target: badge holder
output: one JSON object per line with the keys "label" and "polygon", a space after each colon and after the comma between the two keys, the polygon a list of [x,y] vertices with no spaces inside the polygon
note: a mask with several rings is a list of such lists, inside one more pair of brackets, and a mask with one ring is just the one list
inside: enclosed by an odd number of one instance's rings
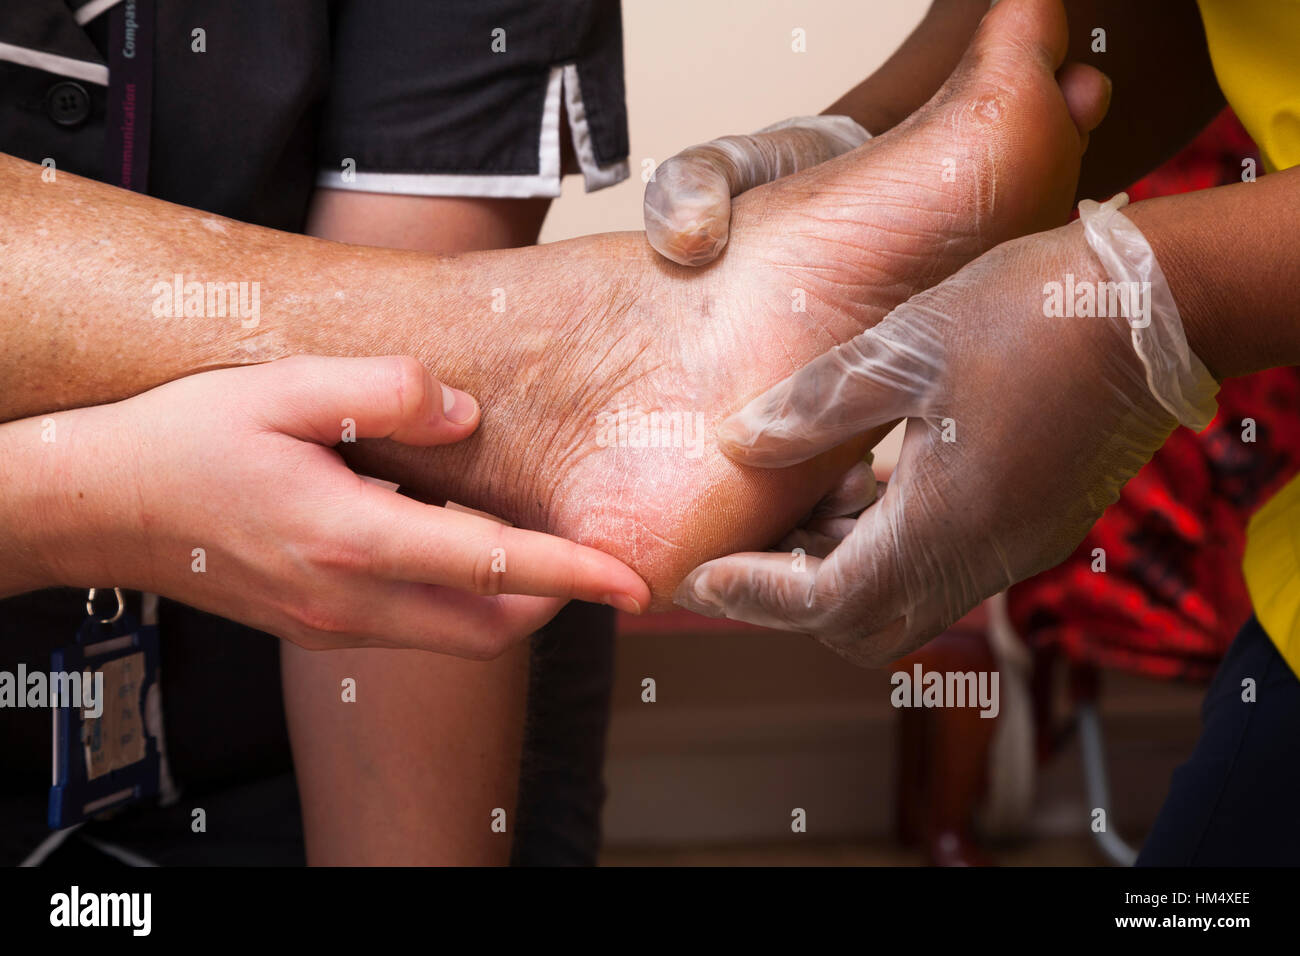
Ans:
{"label": "badge holder", "polygon": [[90,589],[86,603],[87,616],[76,635],[76,643],[53,651],[51,670],[57,674],[80,673],[83,685],[102,673],[102,688],[95,715],[79,701],[62,700],[53,713],[53,783],[50,791],[48,820],[51,829],[62,829],[169,789],[162,733],[159,638],[155,610],[146,609],[144,625],[128,612],[121,589],[112,589],[118,606],[112,617],[99,617],[94,608],[96,589]]}

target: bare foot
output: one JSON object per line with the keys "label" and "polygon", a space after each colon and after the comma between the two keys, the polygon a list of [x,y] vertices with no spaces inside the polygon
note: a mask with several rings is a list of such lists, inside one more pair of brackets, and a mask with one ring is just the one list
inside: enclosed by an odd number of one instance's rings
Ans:
{"label": "bare foot", "polygon": [[478,434],[467,443],[425,451],[371,444],[352,456],[359,468],[394,479],[434,500],[445,498],[606,550],[628,562],[651,586],[657,608],[669,607],[675,586],[693,566],[720,554],[769,547],[802,517],[875,439],[867,437],[801,466],[777,472],[743,468],[721,454],[712,437],[716,425],[744,402],[826,350],[879,321],[890,309],[1007,238],[1058,225],[1067,217],[1087,134],[1105,112],[1106,84],[1094,70],[1061,67],[1067,26],[1058,0],[1003,0],[986,18],[962,64],[931,102],[894,130],[831,162],[745,195],[734,206],[731,244],[721,260],[700,271],[661,261],[639,233],[596,236],[499,257],[466,256],[455,267],[473,269],[503,308],[460,318],[476,332],[465,343],[429,342],[445,368],[448,348],[454,349],[452,383],[478,396],[485,412]]}

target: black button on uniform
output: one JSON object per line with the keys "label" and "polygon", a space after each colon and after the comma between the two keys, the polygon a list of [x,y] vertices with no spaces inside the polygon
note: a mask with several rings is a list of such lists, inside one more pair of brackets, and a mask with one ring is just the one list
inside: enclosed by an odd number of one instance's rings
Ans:
{"label": "black button on uniform", "polygon": [[66,81],[55,84],[48,90],[45,103],[47,114],[57,125],[72,127],[82,124],[89,116],[91,105],[90,97],[85,88],[76,82]]}

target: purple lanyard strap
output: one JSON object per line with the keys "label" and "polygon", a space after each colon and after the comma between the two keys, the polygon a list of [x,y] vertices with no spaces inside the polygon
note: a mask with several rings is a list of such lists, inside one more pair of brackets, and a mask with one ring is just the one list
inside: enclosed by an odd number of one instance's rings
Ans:
{"label": "purple lanyard strap", "polygon": [[105,138],[105,177],[110,184],[142,193],[146,192],[148,180],[154,45],[154,0],[123,0],[110,11],[109,46],[109,78]]}

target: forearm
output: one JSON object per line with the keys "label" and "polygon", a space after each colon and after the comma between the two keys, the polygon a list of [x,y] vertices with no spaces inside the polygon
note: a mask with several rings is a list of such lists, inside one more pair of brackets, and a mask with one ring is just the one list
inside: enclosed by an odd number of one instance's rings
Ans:
{"label": "forearm", "polygon": [[480,290],[466,273],[428,255],[339,244],[244,224],[61,173],[56,183],[42,182],[41,168],[0,154],[0,330],[0,421],[121,399],[199,370],[264,362],[295,353],[358,354],[405,350],[393,329],[418,317],[431,337],[438,332],[427,311],[438,310],[448,324],[464,315],[471,299],[489,309],[492,285]]}
{"label": "forearm", "polygon": [[41,452],[41,423],[35,420],[0,424],[0,485],[5,491],[0,497],[0,598],[54,584],[44,562],[41,545],[36,531],[50,507],[48,484],[43,480]]}
{"label": "forearm", "polygon": [[[658,269],[639,234],[606,235],[527,249],[485,252],[454,258],[330,242],[242,224],[61,174],[57,185],[41,183],[39,167],[0,157],[0,237],[7,263],[0,286],[0,420],[119,400],[192,373],[221,367],[261,363],[292,354],[344,355],[415,355],[444,382],[478,397],[485,412],[481,434],[444,451],[438,490],[462,499],[475,490],[465,476],[469,464],[486,458],[498,470],[527,470],[530,459],[507,453],[501,431],[512,421],[561,421],[571,413],[572,395],[591,385],[568,373],[573,342],[606,327],[654,284]],[[186,281],[260,283],[259,316],[249,327],[239,316],[154,316],[155,287],[178,274]],[[573,390],[553,394],[528,388],[542,368]],[[493,496],[504,516],[520,522],[537,504],[508,502]],[[546,435],[531,435],[526,439],[544,448]],[[427,471],[419,467],[404,478],[421,478]],[[376,474],[385,461],[371,459]]]}
{"label": "forearm", "polygon": [[112,534],[104,534],[131,504],[124,500],[126,483],[115,480],[132,460],[113,439],[112,408],[95,408],[24,419],[0,424],[0,577],[0,597],[47,587],[103,584],[93,569],[114,566]]}
{"label": "forearm", "polygon": [[1191,347],[1218,380],[1274,367],[1300,364],[1300,263],[1293,244],[1300,229],[1300,169],[1293,169],[1244,183],[1142,202],[1125,211],[1147,238],[1173,292]]}

